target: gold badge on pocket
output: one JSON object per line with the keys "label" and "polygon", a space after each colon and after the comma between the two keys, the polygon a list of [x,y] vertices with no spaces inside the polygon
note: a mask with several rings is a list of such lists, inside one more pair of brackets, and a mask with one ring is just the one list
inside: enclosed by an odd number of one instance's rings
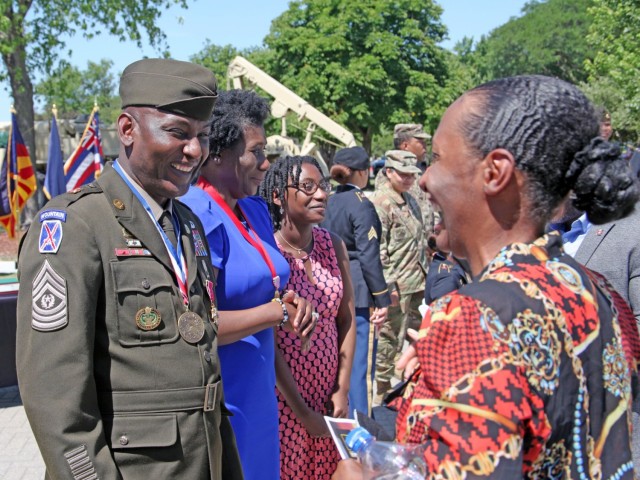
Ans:
{"label": "gold badge on pocket", "polygon": [[135,317],[136,325],[142,330],[148,331],[156,329],[160,325],[161,321],[161,314],[155,309],[151,307],[144,307],[137,312]]}

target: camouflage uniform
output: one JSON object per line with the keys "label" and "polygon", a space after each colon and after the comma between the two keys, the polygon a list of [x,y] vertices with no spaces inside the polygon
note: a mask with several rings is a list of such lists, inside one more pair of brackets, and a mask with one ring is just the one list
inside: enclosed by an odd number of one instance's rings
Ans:
{"label": "camouflage uniform", "polygon": [[382,235],[380,239],[381,259],[385,277],[390,290],[398,290],[400,298],[399,306],[389,307],[387,320],[381,328],[379,335],[376,368],[377,391],[379,395],[390,388],[390,381],[394,373],[395,359],[402,349],[407,328],[419,329],[421,318],[418,310],[423,298],[427,268],[426,251],[426,237],[420,208],[414,197],[407,193],[400,194],[393,189],[384,170],[380,170],[375,181],[375,191],[370,198],[374,204],[382,225]]}

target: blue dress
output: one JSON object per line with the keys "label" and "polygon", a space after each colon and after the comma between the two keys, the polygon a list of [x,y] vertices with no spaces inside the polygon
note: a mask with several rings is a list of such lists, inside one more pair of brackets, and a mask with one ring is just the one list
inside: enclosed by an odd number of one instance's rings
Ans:
{"label": "blue dress", "polygon": [[[233,414],[230,419],[236,436],[237,444],[246,480],[262,480],[279,479],[279,445],[277,400],[275,391],[274,336],[273,329],[268,328],[228,345],[218,346],[226,404]],[[191,187],[187,194],[179,200],[187,204],[202,221],[210,248],[213,266],[219,269],[215,291],[219,310],[239,310],[255,307],[273,300],[274,292],[270,270],[261,255],[241,234],[231,220],[206,192],[196,187]],[[258,197],[249,197],[237,201],[252,227],[258,234],[280,277],[282,286],[287,284],[290,274],[289,264],[280,253],[274,239],[271,220],[264,200]]]}

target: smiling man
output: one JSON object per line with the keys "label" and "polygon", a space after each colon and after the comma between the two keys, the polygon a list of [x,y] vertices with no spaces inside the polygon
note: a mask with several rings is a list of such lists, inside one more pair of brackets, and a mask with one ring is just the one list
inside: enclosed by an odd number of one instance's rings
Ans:
{"label": "smiling man", "polygon": [[214,277],[208,248],[199,233],[204,230],[194,213],[173,198],[185,193],[209,151],[209,121],[217,94],[215,77],[208,69],[189,63],[166,59],[144,59],[126,67],[119,86],[123,109],[117,122],[120,145],[119,159],[106,165],[98,181],[53,199],[39,214],[40,228],[34,223],[24,239],[19,257],[20,286],[17,334],[17,363],[20,389],[26,412],[47,468],[47,478],[101,479],[140,478],[184,478],[201,479],[242,478],[235,441],[224,407],[217,350],[217,318],[214,295]]}

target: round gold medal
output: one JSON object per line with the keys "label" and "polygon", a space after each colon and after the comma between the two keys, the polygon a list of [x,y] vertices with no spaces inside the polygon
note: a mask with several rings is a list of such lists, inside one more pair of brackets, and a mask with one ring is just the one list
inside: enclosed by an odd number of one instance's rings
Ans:
{"label": "round gold medal", "polygon": [[144,307],[137,312],[135,317],[136,325],[142,330],[147,331],[156,329],[160,325],[161,321],[161,314],[155,309],[151,307]]}
{"label": "round gold medal", "polygon": [[178,329],[181,336],[187,343],[198,343],[203,338],[205,331],[204,323],[201,317],[197,314],[191,311],[187,311],[180,316],[178,320]]}

